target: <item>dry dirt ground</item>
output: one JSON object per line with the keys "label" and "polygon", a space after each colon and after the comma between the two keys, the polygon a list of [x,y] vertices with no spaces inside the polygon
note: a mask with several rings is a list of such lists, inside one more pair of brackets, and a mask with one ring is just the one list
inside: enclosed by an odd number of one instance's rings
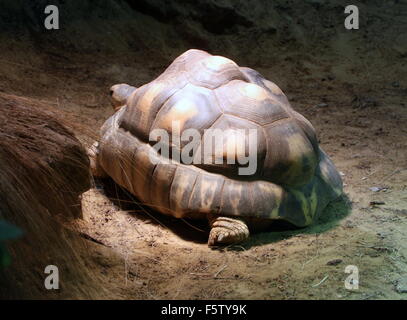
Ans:
{"label": "dry dirt ground", "polygon": [[[299,230],[270,232],[253,235],[249,242],[216,250],[207,247],[206,242],[208,229],[204,222],[178,220],[162,216],[142,206],[109,181],[95,181],[95,187],[83,194],[83,219],[68,227],[78,229],[89,242],[89,251],[81,253],[96,262],[100,268],[94,271],[106,280],[105,287],[114,298],[143,299],[405,299],[407,295],[396,291],[398,281],[407,276],[407,143],[407,81],[399,73],[386,72],[386,65],[367,66],[364,73],[352,74],[352,67],[343,64],[339,68],[335,63],[335,56],[309,64],[306,57],[297,62],[294,55],[287,61],[282,60],[276,65],[252,66],[277,83],[288,96],[294,108],[306,116],[316,127],[321,146],[332,158],[343,177],[345,196],[330,205],[321,218],[313,226]],[[106,56],[100,57],[52,52],[38,52],[33,48],[23,48],[16,42],[0,55],[0,92],[22,96],[53,107],[61,116],[76,124],[78,136],[86,146],[96,137],[101,124],[112,113],[107,94],[110,85],[119,82],[127,82],[137,86],[149,81],[165,69],[165,62],[149,59],[142,61],[130,56],[117,62]],[[343,285],[347,275],[344,268],[349,265],[357,266],[359,273],[359,290],[349,290]],[[348,71],[349,81],[344,82],[340,75]],[[369,74],[373,67],[380,71]]]}

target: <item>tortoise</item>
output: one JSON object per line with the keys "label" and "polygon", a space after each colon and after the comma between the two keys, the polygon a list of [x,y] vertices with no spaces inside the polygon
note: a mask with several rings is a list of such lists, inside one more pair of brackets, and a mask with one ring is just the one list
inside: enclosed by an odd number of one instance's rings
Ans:
{"label": "tortoise", "polygon": [[[249,232],[266,230],[274,221],[281,220],[298,227],[308,226],[318,217],[327,205],[342,194],[342,182],[337,170],[328,156],[319,146],[314,127],[306,118],[294,110],[280,88],[253,69],[239,66],[228,58],[213,55],[201,50],[191,49],[177,57],[163,73],[154,80],[138,88],[125,84],[115,85],[110,89],[115,113],[101,126],[101,138],[89,150],[93,175],[97,177],[109,176],[145,204],[163,213],[179,218],[208,219],[210,228],[208,246],[233,244],[248,239]],[[177,151],[181,153],[186,143],[176,144],[171,140],[168,144],[172,151],[169,156],[160,153],[151,141],[151,133],[156,129],[162,129],[172,133],[174,121],[179,123],[180,133],[192,128],[199,132],[204,143],[206,129],[244,129],[245,133],[240,139],[248,139],[247,128],[257,133],[255,159],[257,163],[256,170],[250,175],[239,174],[238,168],[245,167],[239,163],[225,163],[169,161]]]}

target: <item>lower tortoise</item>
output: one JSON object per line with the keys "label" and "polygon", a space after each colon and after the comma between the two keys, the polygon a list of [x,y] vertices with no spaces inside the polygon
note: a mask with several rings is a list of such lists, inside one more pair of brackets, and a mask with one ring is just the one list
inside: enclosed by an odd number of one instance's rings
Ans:
{"label": "lower tortoise", "polygon": [[[125,84],[114,85],[111,89],[112,100],[116,112],[101,127],[101,138],[89,150],[93,175],[98,177],[109,176],[117,183],[136,196],[141,202],[163,213],[179,218],[207,218],[211,228],[207,245],[221,245],[237,243],[249,238],[249,231],[265,230],[274,220],[283,220],[299,227],[307,226],[322,212],[329,202],[342,194],[342,181],[334,165],[318,144],[314,128],[308,120],[294,110],[279,87],[251,68],[239,67],[233,60],[192,49],[182,54],[155,80],[138,88]],[[194,151],[202,149],[207,129],[221,129],[223,133],[236,129],[244,129],[238,139],[231,139],[228,133],[222,139],[225,149],[246,154],[247,148],[237,148],[237,140],[248,140],[249,131],[256,133],[254,159],[257,163],[255,171],[249,175],[241,175],[237,169],[246,166],[236,162],[226,163],[219,161],[195,161],[188,163],[179,159],[172,161],[176,152],[182,152],[187,146],[185,141],[178,143],[173,139],[167,143],[172,152],[164,155],[154,147],[156,142],[150,138],[155,129],[165,129],[171,137],[175,134],[174,123],[178,124],[178,134],[193,129],[201,134],[200,143]],[[225,160],[226,152],[214,155]]]}

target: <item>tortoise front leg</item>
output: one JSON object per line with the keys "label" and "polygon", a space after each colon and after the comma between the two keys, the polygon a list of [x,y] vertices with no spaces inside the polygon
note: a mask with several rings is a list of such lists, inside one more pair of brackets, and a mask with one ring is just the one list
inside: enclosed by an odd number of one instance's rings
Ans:
{"label": "tortoise front leg", "polygon": [[88,148],[87,153],[88,156],[90,161],[90,166],[91,172],[94,177],[100,178],[104,178],[108,177],[108,176],[101,166],[98,160],[99,148],[99,144],[98,142],[94,142],[90,148]]}
{"label": "tortoise front leg", "polygon": [[211,229],[208,241],[209,246],[221,245],[238,243],[246,240],[249,236],[249,231],[248,227],[245,222],[240,219],[236,218],[217,216],[212,216],[208,218]]}

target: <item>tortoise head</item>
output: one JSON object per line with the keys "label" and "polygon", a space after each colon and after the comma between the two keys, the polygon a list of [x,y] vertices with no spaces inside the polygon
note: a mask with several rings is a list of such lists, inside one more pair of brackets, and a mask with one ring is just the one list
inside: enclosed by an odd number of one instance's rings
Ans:
{"label": "tortoise head", "polygon": [[127,101],[128,97],[138,88],[125,84],[115,84],[117,85],[113,85],[110,89],[110,92],[112,104],[114,110],[117,111],[127,103]]}

